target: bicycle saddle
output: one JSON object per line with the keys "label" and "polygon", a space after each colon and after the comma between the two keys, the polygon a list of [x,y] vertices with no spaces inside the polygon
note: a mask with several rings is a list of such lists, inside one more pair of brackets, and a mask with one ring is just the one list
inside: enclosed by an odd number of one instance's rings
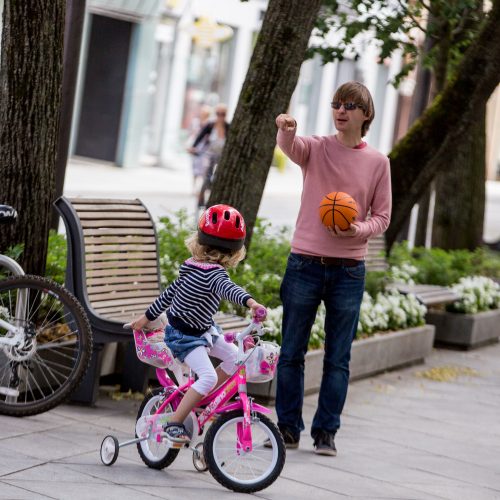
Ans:
{"label": "bicycle saddle", "polygon": [[6,205],[1,205],[0,203],[0,223],[8,223],[14,221],[17,217],[17,212],[13,207]]}

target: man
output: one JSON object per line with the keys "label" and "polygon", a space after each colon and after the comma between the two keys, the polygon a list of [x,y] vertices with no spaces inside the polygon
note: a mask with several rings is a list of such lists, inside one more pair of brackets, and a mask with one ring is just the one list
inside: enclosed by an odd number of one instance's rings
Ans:
{"label": "man", "polygon": [[[281,114],[275,119],[278,128],[277,143],[286,155],[301,167],[303,175],[303,193],[287,266],[280,293],[283,304],[282,346],[278,370],[276,407],[279,427],[288,448],[297,448],[304,425],[302,417],[304,366],[304,358],[318,307],[323,300],[326,309],[325,326],[325,355],[318,405],[311,427],[315,453],[336,456],[334,437],[340,425],[340,417],[347,394],[351,345],[356,332],[364,289],[365,269],[364,261],[368,238],[381,234],[386,230],[390,222],[391,200],[390,169],[388,158],[362,141],[374,117],[374,106],[369,90],[359,82],[349,82],[342,85],[335,93],[331,104],[334,123],[338,133],[334,135],[301,137],[296,136],[296,121],[290,115]],[[350,194],[357,203],[358,217],[347,230],[341,231],[339,227],[327,228],[323,225],[318,214],[318,208],[324,196],[333,190]]]}

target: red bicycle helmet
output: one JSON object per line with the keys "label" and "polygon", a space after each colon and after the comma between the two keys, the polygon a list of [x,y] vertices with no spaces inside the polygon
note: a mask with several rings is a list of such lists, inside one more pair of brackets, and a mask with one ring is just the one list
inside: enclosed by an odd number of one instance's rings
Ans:
{"label": "red bicycle helmet", "polygon": [[228,205],[219,204],[207,208],[202,214],[199,220],[198,229],[198,240],[200,244],[230,250],[238,250],[243,247],[246,234],[246,228],[244,220],[241,214],[234,208]]}

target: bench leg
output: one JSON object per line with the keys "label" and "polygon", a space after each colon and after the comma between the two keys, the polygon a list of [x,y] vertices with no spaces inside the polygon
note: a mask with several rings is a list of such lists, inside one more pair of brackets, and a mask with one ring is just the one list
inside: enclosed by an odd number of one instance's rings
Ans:
{"label": "bench leg", "polygon": [[94,406],[97,399],[99,388],[99,380],[101,371],[103,348],[105,344],[94,344],[93,351],[90,364],[86,373],[78,387],[73,392],[70,398],[70,401],[76,403]]}
{"label": "bench leg", "polygon": [[150,373],[150,366],[140,361],[137,357],[136,350],[134,342],[132,342],[127,344],[125,351],[123,369],[121,380],[121,391],[126,392],[128,391],[146,393],[148,382],[148,377]]}

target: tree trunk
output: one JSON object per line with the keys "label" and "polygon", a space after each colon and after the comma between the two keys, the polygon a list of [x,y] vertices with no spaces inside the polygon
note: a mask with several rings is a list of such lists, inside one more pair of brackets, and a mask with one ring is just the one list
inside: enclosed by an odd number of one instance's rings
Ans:
{"label": "tree trunk", "polygon": [[[428,68],[423,68],[426,96],[427,100],[424,106],[421,98],[418,102],[420,103],[420,113],[413,115],[413,121],[419,118],[438,93],[443,90],[446,82],[448,59],[449,43],[445,43],[445,39],[449,39],[449,26],[448,21],[440,10],[436,2],[431,2],[431,6],[432,10],[429,14],[428,23],[428,31],[425,40],[424,56],[428,55],[436,45],[438,54],[432,71]],[[425,246],[427,243],[427,230],[429,223],[429,216],[431,193],[435,188],[434,182],[429,184],[418,202],[419,207],[414,244],[417,246]]]}
{"label": "tree trunk", "polygon": [[449,249],[459,249],[464,248],[472,250],[482,243],[485,205],[485,184],[486,180],[485,167],[485,134],[486,102],[475,110],[475,121],[470,127],[469,133],[463,137],[462,141],[456,145],[457,149],[451,169],[438,174],[436,181],[436,199],[433,229],[433,246]]}
{"label": "tree trunk", "polygon": [[290,99],[298,80],[300,68],[304,58],[310,36],[322,2],[321,0],[311,0],[307,2],[300,0],[270,0],[242,89],[223,153],[217,169],[216,176],[208,204],[225,203],[232,205],[242,212],[247,224],[247,245],[249,244],[273,155],[276,133],[275,118],[280,113],[286,112]]}
{"label": "tree trunk", "polygon": [[[482,243],[482,235],[484,223],[485,199],[486,165],[485,151],[486,145],[486,102],[475,109],[474,122],[470,125],[470,130],[457,145],[454,161],[452,167],[437,174],[435,182],[436,190],[434,213],[434,218],[432,222],[432,245],[446,249],[456,249],[465,248],[472,250]],[[448,71],[448,62],[451,49],[451,42],[440,48],[446,50],[446,54],[439,54],[436,75],[436,82],[438,90],[442,90]],[[471,21],[464,28],[463,39],[467,36],[466,30],[476,28]],[[482,4],[477,7],[482,15]],[[445,40],[451,40],[448,35]]]}
{"label": "tree trunk", "polygon": [[33,0],[27,1],[5,0],[4,4],[0,70],[0,146],[1,151],[0,170],[2,179],[0,183],[0,201],[14,206],[19,212],[17,223],[2,227],[0,234],[0,252],[17,243],[24,245],[21,265],[30,273],[43,274],[45,269],[50,213],[54,189],[54,179],[62,73],[64,23],[65,19],[65,0]]}
{"label": "tree trunk", "polygon": [[468,48],[458,69],[456,78],[450,82],[424,114],[390,153],[393,191],[393,210],[391,223],[386,234],[388,246],[392,245],[412,208],[439,171],[445,171],[453,166],[457,153],[457,146],[470,132],[471,125],[475,123],[477,109],[482,109],[499,82],[500,68],[500,0],[495,0],[489,13],[487,20],[476,41]]}
{"label": "tree trunk", "polygon": [[[66,0],[66,13],[64,39],[63,69],[58,140],[58,148],[56,158],[54,200],[61,196],[63,192],[70,140],[74,104],[79,64],[81,43],[86,7],[86,0]],[[57,231],[59,223],[59,215],[53,206],[51,218],[50,228]]]}

